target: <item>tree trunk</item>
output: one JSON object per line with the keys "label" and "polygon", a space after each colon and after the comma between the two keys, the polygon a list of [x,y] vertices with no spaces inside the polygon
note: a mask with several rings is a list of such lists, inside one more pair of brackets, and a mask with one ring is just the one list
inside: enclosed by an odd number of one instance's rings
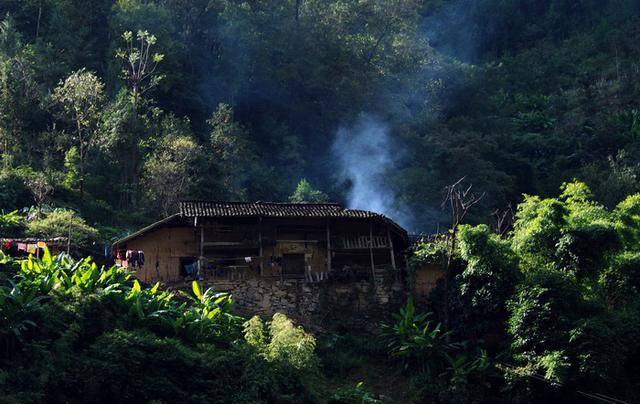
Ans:
{"label": "tree trunk", "polygon": [[39,36],[40,25],[41,21],[42,11],[42,2],[39,2],[38,10],[38,14],[36,27],[35,38],[37,40]]}
{"label": "tree trunk", "polygon": [[137,109],[139,94],[139,90],[137,82],[136,84],[133,84],[132,90],[134,99],[133,102],[134,112],[135,110],[137,113]]}

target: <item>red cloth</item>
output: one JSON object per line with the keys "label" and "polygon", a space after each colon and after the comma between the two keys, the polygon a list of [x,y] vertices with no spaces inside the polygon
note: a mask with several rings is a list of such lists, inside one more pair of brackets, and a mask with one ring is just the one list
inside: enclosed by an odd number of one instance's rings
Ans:
{"label": "red cloth", "polygon": [[4,249],[8,251],[9,250],[11,249],[11,241],[9,240],[5,240],[4,243]]}

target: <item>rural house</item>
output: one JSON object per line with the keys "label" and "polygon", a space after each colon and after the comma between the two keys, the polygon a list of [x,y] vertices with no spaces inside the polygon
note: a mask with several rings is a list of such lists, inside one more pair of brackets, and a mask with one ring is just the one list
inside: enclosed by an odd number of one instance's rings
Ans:
{"label": "rural house", "polygon": [[113,247],[116,262],[135,271],[138,278],[144,281],[178,282],[197,278],[214,286],[224,286],[226,282],[260,278],[279,280],[300,279],[308,283],[321,282],[332,277],[372,279],[386,271],[393,271],[404,266],[404,253],[408,245],[408,236],[405,230],[390,219],[378,213],[344,208],[334,203],[217,202],[209,201],[186,201],[179,204],[179,212],[140,230],[116,242]]}

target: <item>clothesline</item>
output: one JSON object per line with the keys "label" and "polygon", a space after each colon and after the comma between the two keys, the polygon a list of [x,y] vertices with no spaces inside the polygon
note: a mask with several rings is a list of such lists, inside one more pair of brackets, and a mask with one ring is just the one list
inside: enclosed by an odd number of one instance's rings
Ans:
{"label": "clothesline", "polygon": [[14,249],[18,252],[25,252],[30,254],[34,254],[39,253],[39,249],[47,247],[47,243],[44,241],[36,239],[14,239],[6,238],[2,239],[1,248],[5,251],[10,251]]}

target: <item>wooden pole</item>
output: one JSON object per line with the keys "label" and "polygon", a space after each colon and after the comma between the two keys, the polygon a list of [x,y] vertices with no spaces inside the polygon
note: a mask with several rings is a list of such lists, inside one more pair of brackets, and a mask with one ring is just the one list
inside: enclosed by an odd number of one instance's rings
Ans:
{"label": "wooden pole", "polygon": [[330,222],[331,221],[327,220],[326,232],[327,240],[327,272],[331,272],[332,263],[331,260],[332,260],[331,253],[330,229]]}
{"label": "wooden pole", "polygon": [[201,276],[200,270],[204,263],[204,224],[203,222],[200,226],[200,253],[198,269],[198,279],[200,274]]}
{"label": "wooden pole", "polygon": [[259,264],[260,274],[261,278],[264,274],[263,261],[263,254],[262,233],[262,218],[259,218],[258,227],[258,231],[259,251]]}
{"label": "wooden pole", "polygon": [[369,240],[369,248],[371,264],[372,276],[373,281],[375,286],[375,266],[374,262],[373,245],[373,223],[374,222],[370,221],[369,231],[370,235]]}
{"label": "wooden pole", "polygon": [[67,249],[67,254],[69,257],[70,253],[71,235],[71,225],[69,225],[68,232]]}
{"label": "wooden pole", "polygon": [[395,271],[397,269],[396,266],[394,250],[393,242],[389,228],[387,226],[387,235],[389,244],[390,252],[392,267]]}

